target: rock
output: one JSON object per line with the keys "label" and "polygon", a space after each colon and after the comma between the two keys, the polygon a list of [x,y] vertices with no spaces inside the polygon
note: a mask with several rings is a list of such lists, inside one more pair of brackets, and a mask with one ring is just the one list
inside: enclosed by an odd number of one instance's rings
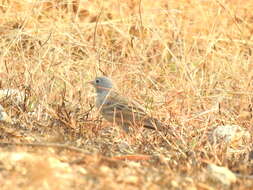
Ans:
{"label": "rock", "polygon": [[208,164],[207,169],[207,174],[213,181],[218,182],[226,186],[230,186],[231,184],[236,182],[236,175],[227,168],[218,166],[214,164]]}
{"label": "rock", "polygon": [[216,143],[220,143],[223,142],[228,143],[234,147],[236,146],[240,146],[245,145],[245,142],[248,142],[250,139],[250,133],[244,129],[244,128],[237,125],[227,125],[223,126],[219,126],[213,131],[212,136],[212,142]]}
{"label": "rock", "polygon": [[8,123],[12,123],[12,120],[11,119],[6,112],[5,112],[3,107],[2,106],[1,104],[0,106],[0,121],[3,121]]}
{"label": "rock", "polygon": [[11,101],[17,105],[22,104],[24,101],[25,97],[25,93],[20,91],[21,90],[15,89],[1,89],[0,92],[0,100],[5,99],[11,100]]}
{"label": "rock", "polygon": [[134,185],[138,184],[139,180],[140,179],[136,176],[130,175],[131,176],[126,176],[124,177],[126,178],[122,179],[122,182],[129,184],[133,184]]}

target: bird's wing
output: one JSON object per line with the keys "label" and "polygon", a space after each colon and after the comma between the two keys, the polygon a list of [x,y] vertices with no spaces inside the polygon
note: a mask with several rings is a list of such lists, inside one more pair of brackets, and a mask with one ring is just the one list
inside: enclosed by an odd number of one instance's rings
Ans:
{"label": "bird's wing", "polygon": [[160,127],[162,124],[160,121],[154,118],[149,117],[146,113],[144,109],[145,108],[142,108],[138,102],[135,102],[128,99],[120,95],[116,92],[115,91],[111,91],[108,95],[102,109],[102,113],[103,111],[105,115],[114,115],[115,113],[116,120],[118,115],[119,122],[122,122],[121,117],[123,116],[125,122],[129,122],[129,120],[131,124],[133,120],[143,122],[144,127],[147,128],[152,129],[156,129],[156,127]]}
{"label": "bird's wing", "polygon": [[146,114],[144,110],[137,102],[131,101],[124,97],[120,95],[116,92],[115,91],[111,91],[106,100],[106,106],[107,108],[111,107],[116,108],[116,109],[124,112],[125,113],[133,114],[137,113],[136,114],[145,116]]}

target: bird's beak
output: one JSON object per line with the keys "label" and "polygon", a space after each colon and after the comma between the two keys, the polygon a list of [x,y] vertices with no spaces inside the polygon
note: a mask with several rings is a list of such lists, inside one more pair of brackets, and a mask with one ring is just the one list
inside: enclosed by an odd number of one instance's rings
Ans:
{"label": "bird's beak", "polygon": [[93,85],[94,87],[94,84],[95,86],[94,81],[90,81],[86,83]]}

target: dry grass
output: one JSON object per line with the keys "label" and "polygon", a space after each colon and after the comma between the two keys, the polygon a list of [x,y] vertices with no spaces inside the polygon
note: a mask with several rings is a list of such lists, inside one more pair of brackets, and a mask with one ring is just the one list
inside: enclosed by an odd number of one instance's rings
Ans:
{"label": "dry grass", "polygon": [[[227,167],[234,172],[246,175],[253,175],[253,164],[248,159],[248,152],[230,155],[226,154],[227,146],[217,146],[210,143],[208,136],[215,126],[226,124],[236,124],[242,126],[252,134],[252,96],[253,58],[252,54],[253,42],[253,2],[244,0],[218,1],[181,0],[165,1],[136,0],[102,1],[55,0],[51,1],[3,0],[0,6],[1,17],[0,22],[0,72],[2,89],[12,88],[18,89],[26,94],[25,101],[20,103],[4,99],[1,103],[15,122],[14,125],[1,124],[1,142],[24,143],[57,143],[80,148],[77,150],[52,147],[30,146],[2,146],[0,151],[11,154],[18,153],[22,154],[27,153],[24,157],[26,161],[10,163],[10,167],[4,166],[0,173],[0,181],[1,189],[182,189],[215,189],[226,188],[209,180],[204,171],[208,162]],[[122,143],[119,130],[103,120],[102,124],[97,112],[92,106],[94,102],[94,91],[86,82],[101,74],[111,76],[116,84],[119,92],[139,101],[150,109],[150,113],[170,125],[177,134],[177,138],[167,135],[145,130],[125,137],[129,143],[129,147]],[[239,178],[230,188],[235,189],[253,189],[252,179]],[[60,160],[64,165],[59,168],[51,167],[52,158],[54,163]],[[7,133],[6,128],[13,128],[15,132]],[[252,146],[248,144],[247,150]]]}

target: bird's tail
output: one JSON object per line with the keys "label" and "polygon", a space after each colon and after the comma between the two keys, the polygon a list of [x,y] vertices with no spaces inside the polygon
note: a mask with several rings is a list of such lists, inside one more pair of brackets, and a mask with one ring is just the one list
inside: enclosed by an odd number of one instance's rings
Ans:
{"label": "bird's tail", "polygon": [[169,134],[175,137],[177,137],[177,135],[176,135],[174,130],[169,125],[162,122],[155,118],[150,118],[146,119],[143,126],[148,129],[156,130],[161,132],[165,134]]}
{"label": "bird's tail", "polygon": [[144,123],[144,127],[149,129],[158,130],[163,126],[164,126],[166,125],[162,123],[162,122],[155,118],[149,118],[145,120]]}

